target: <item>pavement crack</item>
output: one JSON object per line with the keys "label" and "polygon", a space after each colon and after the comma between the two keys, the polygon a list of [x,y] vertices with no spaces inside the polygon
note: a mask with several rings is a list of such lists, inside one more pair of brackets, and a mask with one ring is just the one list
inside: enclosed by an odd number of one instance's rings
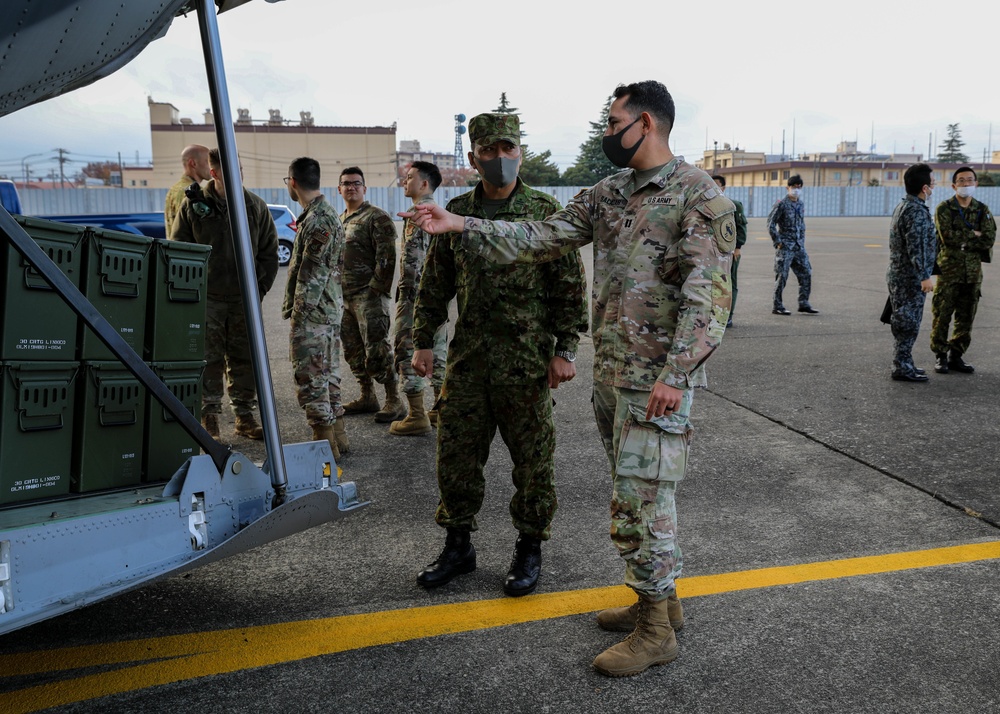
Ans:
{"label": "pavement crack", "polygon": [[926,495],[951,508],[1000,530],[1000,522],[986,516],[972,508],[912,481],[840,448],[788,423],[713,390],[707,387],[705,391],[729,403],[767,420],[816,444],[832,452],[845,457]]}

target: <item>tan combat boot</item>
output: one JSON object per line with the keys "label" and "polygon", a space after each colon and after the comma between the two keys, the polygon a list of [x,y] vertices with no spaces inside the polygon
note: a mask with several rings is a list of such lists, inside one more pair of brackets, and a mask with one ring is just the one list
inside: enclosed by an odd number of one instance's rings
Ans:
{"label": "tan combat boot", "polygon": [[346,414],[367,413],[379,412],[379,405],[373,390],[373,385],[371,381],[360,381],[361,393],[358,399],[344,405],[344,410]]}
{"label": "tan combat boot", "polygon": [[338,419],[333,426],[333,430],[337,445],[341,453],[348,453],[350,449],[349,439],[346,433],[346,422],[341,418]]}
{"label": "tan combat boot", "polygon": [[212,438],[216,440],[220,438],[220,433],[218,419],[218,415],[214,413],[204,414],[202,418],[202,425]]}
{"label": "tan combat boot", "polygon": [[325,440],[329,442],[335,459],[340,459],[340,452],[334,434],[334,425],[320,425],[312,427],[313,437],[312,441],[321,441]]}
{"label": "tan combat boot", "polygon": [[401,399],[399,393],[399,382],[395,381],[384,385],[386,396],[385,405],[375,415],[374,420],[378,423],[391,423],[392,421],[404,418],[407,414],[407,410]]}
{"label": "tan combat boot", "polygon": [[[639,608],[639,601],[628,607],[612,608],[601,611],[597,616],[597,624],[603,629],[608,631],[631,632],[635,629],[637,615]],[[682,630],[684,622],[683,608],[677,596],[671,594],[667,599],[667,613],[671,627],[676,631]]]}
{"label": "tan combat boot", "polygon": [[429,420],[432,426],[436,427],[438,423],[439,410],[437,408],[440,395],[440,388],[434,386],[434,404],[432,409],[427,412]]}
{"label": "tan combat boot", "polygon": [[396,435],[424,435],[432,432],[432,427],[426,412],[423,400],[423,391],[415,395],[406,395],[410,406],[409,413],[403,420],[391,422],[390,433]]}
{"label": "tan combat boot", "polygon": [[235,423],[235,433],[246,438],[254,440],[263,440],[263,430],[252,414],[245,416],[237,416]]}
{"label": "tan combat boot", "polygon": [[595,658],[593,665],[598,672],[610,677],[620,677],[641,673],[651,666],[666,664],[677,658],[678,648],[673,628],[669,624],[667,600],[656,601],[641,595],[637,604],[636,627],[623,641],[606,650]]}

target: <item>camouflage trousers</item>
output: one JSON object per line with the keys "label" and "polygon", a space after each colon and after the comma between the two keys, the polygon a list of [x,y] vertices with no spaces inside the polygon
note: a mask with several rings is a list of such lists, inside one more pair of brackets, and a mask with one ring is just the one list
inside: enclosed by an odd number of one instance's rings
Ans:
{"label": "camouflage trousers", "polygon": [[740,261],[740,257],[734,255],[732,260],[731,271],[731,302],[729,320],[731,321],[734,315],[738,292],[737,274]]}
{"label": "camouflage trousers", "polygon": [[250,354],[249,339],[242,298],[238,297],[226,298],[210,298],[206,300],[205,367],[203,381],[202,414],[220,414],[225,381],[235,415],[241,417],[252,416],[256,405],[256,387]]}
{"label": "camouflage trousers", "polygon": [[443,324],[434,334],[433,361],[433,374],[431,380],[418,376],[411,365],[414,349],[412,332],[413,328],[414,301],[403,299],[397,301],[394,329],[394,355],[395,365],[401,379],[403,392],[408,395],[417,395],[425,390],[430,380],[436,391],[440,391],[445,372],[447,352],[447,323]]}
{"label": "camouflage trousers", "polygon": [[341,331],[344,356],[356,378],[361,382],[369,382],[373,380],[382,384],[389,384],[396,381],[389,331],[391,300],[388,296],[377,295],[366,289],[362,292],[344,296],[344,308]]}
{"label": "camouflage trousers", "polygon": [[[981,283],[957,283],[944,280],[939,277],[932,297],[932,326],[930,338],[932,351],[936,354],[945,354],[951,351],[960,356],[967,351],[971,343],[971,332],[981,293]],[[947,336],[954,316],[954,324],[951,339]]]}
{"label": "camouflage trousers", "polygon": [[597,426],[610,463],[613,483],[610,536],[626,565],[625,583],[640,594],[659,599],[667,597],[675,592],[675,582],[682,574],[682,552],[677,540],[676,487],[685,474],[692,431],[689,421],[693,390],[685,390],[680,408],[674,414],[646,421],[645,414],[650,392],[613,387],[594,382],[594,406]]}
{"label": "camouflage trousers", "polygon": [[919,282],[907,281],[889,281],[888,285],[892,309],[891,329],[894,341],[893,369],[908,374],[913,374],[915,367],[912,356],[912,349],[917,338],[922,320],[925,302],[925,295],[921,290]]}
{"label": "camouflage trousers", "polygon": [[785,288],[790,270],[794,273],[799,283],[798,302],[800,307],[808,305],[811,291],[811,266],[805,247],[789,246],[779,243],[775,250],[774,270],[775,274],[775,284],[773,298],[773,305],[775,309],[783,307],[783,292]]}
{"label": "camouflage trousers", "polygon": [[299,406],[304,409],[309,426],[323,426],[332,424],[344,414],[341,397],[340,374],[340,344],[339,325],[324,324],[308,321],[299,321],[293,316],[291,320],[290,343],[290,353]]}
{"label": "camouflage trousers", "polygon": [[484,468],[498,427],[513,462],[512,480],[516,490],[508,508],[514,525],[520,533],[547,540],[557,505],[554,477],[555,432],[550,391],[545,378],[529,385],[491,385],[484,383],[454,382],[446,378],[440,395],[437,443],[437,470],[440,500],[436,513],[436,522],[444,527],[478,528],[475,517],[482,505],[485,491]]}

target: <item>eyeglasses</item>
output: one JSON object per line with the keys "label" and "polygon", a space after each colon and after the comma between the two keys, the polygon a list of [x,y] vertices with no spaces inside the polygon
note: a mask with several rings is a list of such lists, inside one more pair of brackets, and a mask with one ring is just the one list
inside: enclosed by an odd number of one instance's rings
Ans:
{"label": "eyeglasses", "polygon": [[283,181],[286,186],[287,186],[289,182],[293,177],[287,176],[283,178]]}
{"label": "eyeglasses", "polygon": [[352,187],[357,188],[363,186],[363,181],[344,181],[339,184],[342,187]]}

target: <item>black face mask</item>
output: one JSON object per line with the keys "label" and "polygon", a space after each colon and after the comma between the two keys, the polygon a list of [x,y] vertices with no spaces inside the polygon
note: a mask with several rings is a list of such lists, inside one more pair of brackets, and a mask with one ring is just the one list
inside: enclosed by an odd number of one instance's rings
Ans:
{"label": "black face mask", "polygon": [[622,144],[623,134],[627,132],[634,124],[640,121],[641,116],[617,133],[609,136],[604,136],[602,140],[602,149],[607,158],[615,165],[621,168],[626,168],[644,140],[645,134],[629,149],[625,149]]}

